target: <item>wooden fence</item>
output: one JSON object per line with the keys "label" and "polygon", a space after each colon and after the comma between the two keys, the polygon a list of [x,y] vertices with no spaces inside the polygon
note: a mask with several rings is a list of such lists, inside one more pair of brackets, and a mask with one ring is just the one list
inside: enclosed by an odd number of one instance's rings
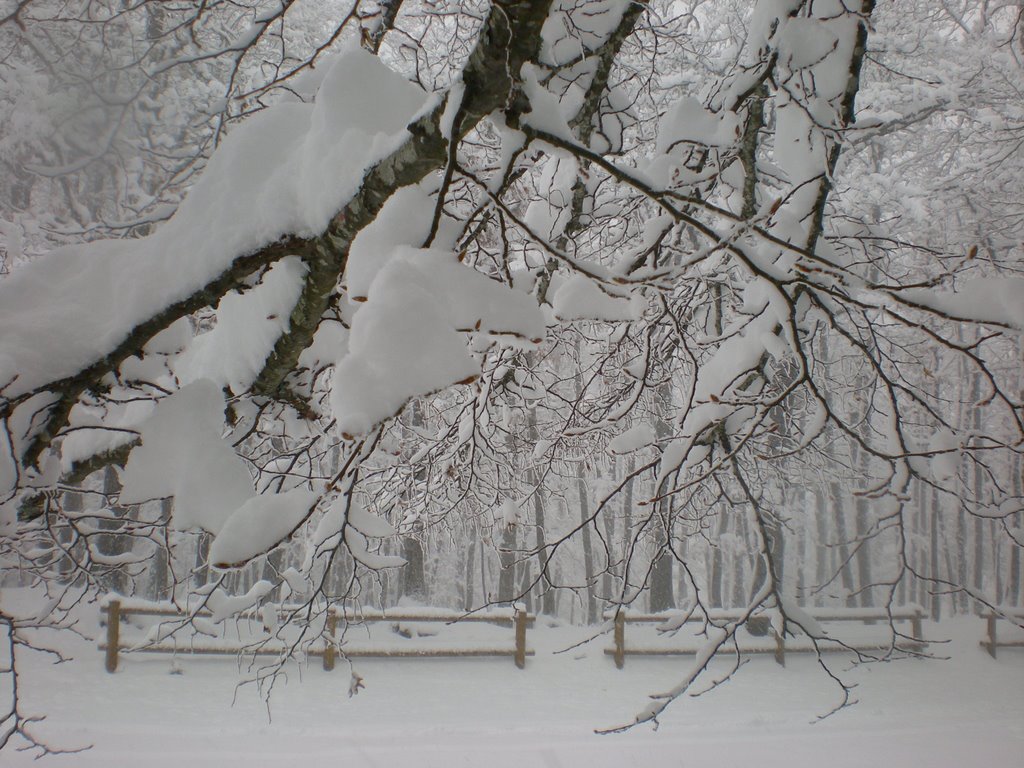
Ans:
{"label": "wooden fence", "polygon": [[[748,630],[744,636],[736,635],[738,651],[745,654],[772,653],[778,664],[784,666],[787,652],[859,651],[863,652],[884,651],[893,647],[890,643],[854,642],[833,643],[826,640],[816,645],[807,638],[788,639],[779,635],[770,627],[767,616],[756,616],[747,622]],[[683,621],[679,611],[658,614],[640,613],[619,610],[606,616],[613,618],[613,647],[604,649],[606,654],[613,656],[617,668],[623,669],[626,655],[655,656],[697,654],[703,644],[693,643],[680,647],[657,647],[626,644],[626,624],[660,624],[670,631],[689,623],[704,623],[704,615],[691,614]],[[891,611],[868,609],[847,609],[808,611],[808,615],[817,622],[859,622],[864,624],[885,623],[892,621],[911,621],[911,640],[900,644],[896,650],[916,651],[923,647],[922,634],[923,609],[916,605]],[[712,610],[708,618],[715,622],[739,622],[743,614],[738,611]]]}
{"label": "wooden fence", "polygon": [[[324,670],[333,670],[337,656],[390,658],[411,657],[435,657],[512,656],[517,668],[525,668],[525,658],[535,653],[527,647],[527,629],[536,620],[523,609],[502,609],[468,614],[438,609],[417,609],[380,611],[331,608],[326,615],[325,642],[302,649],[305,656],[322,657]],[[111,598],[101,604],[101,622],[106,624],[106,640],[98,646],[105,652],[105,669],[111,673],[117,670],[120,651],[155,653],[232,655],[245,654],[280,656],[288,651],[286,643],[261,640],[250,643],[223,641],[216,643],[191,640],[188,644],[169,643],[164,639],[125,645],[121,638],[121,625],[131,616],[146,616],[174,619],[183,626],[191,619],[207,619],[212,615],[204,610],[192,616],[172,606],[148,605]],[[339,643],[339,625],[371,624],[380,622],[464,624],[473,622],[512,626],[514,633],[514,644],[511,648],[468,644],[454,647],[420,645],[389,646],[380,644]]]}
{"label": "wooden fence", "polygon": [[[324,643],[307,646],[302,652],[307,656],[322,657],[323,670],[333,670],[339,655],[348,658],[512,657],[517,668],[524,669],[526,658],[535,652],[527,647],[527,630],[536,620],[520,608],[494,610],[469,614],[429,608],[381,611],[332,608],[327,612]],[[923,608],[912,606],[894,610],[866,609],[812,610],[807,614],[818,623],[855,622],[867,625],[908,620],[911,624],[909,639],[894,645],[890,642],[833,642],[827,639],[816,644],[804,637],[786,638],[777,635],[764,615],[751,618],[744,633],[736,636],[736,645],[743,654],[771,653],[779,664],[784,666],[786,653],[844,651],[876,652],[890,650],[917,651],[923,648],[922,632]],[[184,626],[190,619],[210,619],[209,611],[190,615],[173,606],[110,598],[101,605],[102,622],[106,624],[106,640],[98,646],[105,652],[106,671],[116,672],[121,651],[137,652],[230,655],[247,654],[279,656],[289,651],[284,642],[273,643],[263,639],[248,643],[237,641],[170,643],[163,639],[132,644],[122,643],[121,626],[131,615],[173,619]],[[448,624],[481,623],[513,627],[514,644],[510,647],[463,644],[459,646],[342,642],[338,628],[376,623],[409,624]],[[696,654],[702,645],[693,638],[687,645],[668,647],[626,643],[626,624],[658,624],[668,632],[687,624],[703,623],[704,614],[683,617],[679,611],[655,614],[619,610],[605,615],[613,620],[613,647],[603,651],[614,658],[616,668],[623,669],[626,655],[657,656]],[[982,614],[988,633],[980,644],[995,659],[999,648],[1024,648],[1024,638],[1000,639],[997,633],[998,621],[1024,621],[1024,610],[1010,609]],[[739,611],[712,610],[708,618],[715,623],[737,621],[743,616]]]}
{"label": "wooden fence", "polygon": [[988,652],[992,658],[997,658],[997,648],[1001,647],[1005,648],[1010,647],[1024,648],[1024,639],[1009,639],[999,640],[997,634],[997,623],[1000,619],[1011,622],[1016,620],[1024,623],[1024,611],[1017,609],[1004,609],[997,613],[991,611],[982,615],[986,622],[987,630],[987,636],[980,643]]}

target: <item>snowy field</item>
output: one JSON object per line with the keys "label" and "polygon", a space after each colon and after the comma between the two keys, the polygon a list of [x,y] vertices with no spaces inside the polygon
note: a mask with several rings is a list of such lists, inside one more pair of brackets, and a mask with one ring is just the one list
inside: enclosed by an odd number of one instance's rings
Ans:
{"label": "snowy field", "polygon": [[657,733],[644,726],[620,735],[595,735],[592,730],[628,722],[644,705],[646,695],[668,687],[684,673],[689,657],[629,658],[620,672],[602,650],[611,644],[609,636],[563,654],[551,653],[587,636],[579,627],[536,627],[528,637],[537,653],[520,672],[509,659],[423,660],[357,660],[356,667],[366,687],[354,698],[347,696],[350,677],[345,662],[328,674],[315,658],[306,668],[292,667],[274,690],[269,711],[250,687],[235,691],[239,667],[231,658],[171,658],[157,655],[123,657],[117,675],[105,674],[102,655],[89,641],[74,646],[75,661],[55,666],[34,660],[24,681],[29,706],[50,716],[41,728],[55,746],[94,745],[88,752],[36,761],[28,754],[0,754],[1,765],[170,768],[304,766],[454,768],[458,766],[627,768],[631,766],[701,767],[714,765],[799,766],[999,767],[1024,765],[1024,650],[1006,649],[993,661],[977,643],[985,631],[981,619],[962,619],[924,627],[928,636],[952,641],[935,649],[951,660],[926,662],[915,660],[859,668],[847,674],[861,703],[815,725],[811,721],[835,704],[837,691],[810,657],[792,655],[783,670],[768,656],[753,658],[733,681],[700,698],[680,701],[667,712]]}

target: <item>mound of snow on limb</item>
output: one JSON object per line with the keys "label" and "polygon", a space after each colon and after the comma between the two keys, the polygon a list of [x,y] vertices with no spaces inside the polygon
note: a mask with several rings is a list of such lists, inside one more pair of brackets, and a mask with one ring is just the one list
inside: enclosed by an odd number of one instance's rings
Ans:
{"label": "mound of snow on limb", "polygon": [[387,201],[377,217],[356,236],[350,248],[345,274],[349,294],[356,301],[365,300],[371,284],[377,274],[403,244],[411,246],[422,244],[429,234],[435,205],[427,183],[399,188]]}
{"label": "mound of snow on limb", "polygon": [[172,524],[179,529],[198,527],[215,534],[219,532],[233,512],[254,495],[252,479],[244,465],[230,445],[221,439],[218,426],[223,424],[225,401],[220,389],[210,380],[201,380],[158,402],[152,416],[141,425],[141,445],[132,450],[125,468],[120,502],[125,504],[140,503],[150,499],[175,496]]}
{"label": "mound of snow on limb", "polygon": [[226,270],[236,258],[288,235],[311,236],[324,232],[330,220],[356,192],[368,167],[399,147],[408,135],[405,129],[425,101],[425,94],[370,54],[354,47],[330,63],[314,104],[286,103],[272,106],[244,121],[227,136],[172,219],[148,237],[134,240],[113,240],[63,247],[19,267],[0,284],[0,383],[7,386],[5,396],[17,396],[75,373],[114,349],[139,323],[188,296]]}
{"label": "mound of snow on limb", "polygon": [[581,275],[573,275],[558,287],[553,298],[553,308],[555,316],[563,320],[591,320],[612,322],[637,320],[641,318],[646,304],[642,297],[637,294],[622,296],[613,295],[592,280]]}
{"label": "mound of snow on limb", "polygon": [[181,381],[189,383],[205,377],[239,394],[247,390],[262,369],[280,334],[288,329],[291,310],[300,295],[306,266],[298,257],[288,257],[272,267],[257,286],[244,293],[230,292],[221,299],[216,312],[216,325],[212,330],[195,338],[174,368]]}
{"label": "mound of snow on limb", "polygon": [[297,489],[279,494],[268,494],[251,498],[229,517],[210,546],[209,557],[211,564],[220,569],[244,564],[252,558],[268,551],[291,534],[309,515],[320,495],[310,491]]}
{"label": "mound of snow on limb", "polygon": [[966,282],[954,291],[927,289],[911,289],[899,292],[898,296],[935,311],[956,318],[963,318],[985,322],[1002,323],[1024,331],[1024,279],[1001,276],[976,278]]}
{"label": "mound of snow on limb", "polygon": [[403,247],[393,254],[369,287],[367,302],[355,313],[349,339],[349,352],[336,366],[331,403],[341,432],[353,435],[366,432],[376,423],[396,413],[410,397],[426,394],[479,375],[480,364],[468,347],[467,333],[474,332],[507,344],[530,344],[545,336],[544,317],[529,295],[509,288],[458,262],[453,252]]}
{"label": "mound of snow on limb", "polygon": [[614,454],[626,454],[654,444],[657,438],[654,428],[650,424],[642,423],[634,426],[623,433],[613,438],[609,443],[609,450]]}

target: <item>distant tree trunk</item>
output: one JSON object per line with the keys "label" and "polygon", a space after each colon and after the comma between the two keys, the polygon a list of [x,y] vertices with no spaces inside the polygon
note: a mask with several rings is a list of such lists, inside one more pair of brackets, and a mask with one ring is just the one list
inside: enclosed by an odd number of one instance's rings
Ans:
{"label": "distant tree trunk", "polygon": [[1021,546],[1011,542],[1010,569],[1008,603],[1010,606],[1021,606],[1022,588],[1022,578],[1024,578],[1024,573],[1022,573],[1021,552]]}
{"label": "distant tree trunk", "polygon": [[673,572],[671,555],[662,549],[653,566],[651,575],[650,598],[650,611],[655,612],[660,612],[675,608],[675,603],[673,585]]}
{"label": "distant tree trunk", "polygon": [[[977,515],[974,524],[973,586],[975,593],[980,595],[985,593],[984,574],[984,543],[986,527],[982,515]],[[972,375],[971,394],[973,431],[977,435],[982,434],[981,409],[976,405],[982,398],[981,375],[976,370]],[[974,497],[980,504],[984,496],[985,484],[985,477],[980,463],[975,461],[974,465],[972,489]],[[999,572],[999,561],[994,558],[992,571]],[[979,603],[976,607],[980,613],[982,607]]]}
{"label": "distant tree trunk", "polygon": [[[1024,536],[1017,535],[1016,541],[1012,540],[1008,543],[1011,550],[1009,579],[1010,591],[1009,604],[1015,606],[1020,606],[1024,595],[1024,571],[1022,571],[1022,546],[1024,542],[1019,543]],[[1011,465],[1012,485],[1015,498],[1020,498],[1024,493],[1024,463],[1019,453],[1012,458]],[[1010,524],[1020,532],[1024,527],[1024,512],[1019,511],[1010,519]],[[1018,337],[1018,371],[1024,370],[1024,344]],[[1024,377],[1018,376],[1019,390],[1024,391]]]}
{"label": "distant tree trunk", "polygon": [[514,600],[515,584],[515,565],[517,557],[515,550],[516,546],[516,530],[515,525],[504,525],[498,554],[500,565],[498,585],[498,601],[502,603],[510,603]]}
{"label": "distant tree trunk", "polygon": [[[575,463],[576,484],[581,530],[581,543],[583,551],[584,569],[584,587],[586,595],[586,624],[594,624],[597,620],[597,608],[595,594],[591,522],[589,522],[589,491],[584,474],[584,468],[589,466],[589,461],[585,452]],[[578,194],[574,194],[573,205],[572,228],[576,228],[582,208],[584,193],[581,187]],[[577,396],[582,399],[586,393],[582,373],[577,371],[574,380]],[[581,355],[581,344],[578,337],[574,344],[576,356]]]}
{"label": "distant tree trunk", "polygon": [[[684,605],[688,605],[688,589],[687,576],[683,568],[676,569],[675,588],[675,603],[677,607]],[[681,560],[685,563],[687,556],[687,552],[689,540],[686,536],[681,538],[678,544],[679,550],[678,554]]]}
{"label": "distant tree trunk", "polygon": [[[957,583],[961,588],[969,585],[968,575],[969,529],[967,515],[963,504],[959,504],[957,517],[956,546],[957,565],[956,576]],[[965,412],[967,406],[962,387],[964,379],[970,372],[964,360],[959,360],[959,375],[956,383],[957,389],[957,401],[960,405],[957,425],[962,430],[967,426],[968,416]],[[962,589],[953,598],[955,610],[959,613],[966,613],[969,609],[967,596]],[[964,488],[969,487],[973,484],[965,476],[966,470],[961,463],[959,476]],[[958,326],[957,331],[957,340],[961,343],[965,342],[962,327]]]}
{"label": "distant tree trunk", "polygon": [[1003,578],[1003,562],[1001,546],[1002,542],[995,536],[989,537],[991,549],[991,561],[993,565],[992,571],[994,580],[994,600],[999,604],[1007,605],[1008,603],[1005,592],[1005,586]]}
{"label": "distant tree trunk", "polygon": [[[932,578],[938,578],[940,573],[940,521],[942,513],[940,495],[933,487],[929,495],[930,503],[927,517],[929,525],[929,573]],[[932,621],[940,621],[942,597],[933,590],[930,599],[930,612]],[[931,368],[935,371],[940,371],[941,360],[938,351],[934,352]],[[938,377],[933,377],[934,385],[933,395],[937,397],[939,393],[939,381]],[[952,576],[951,569],[947,575]]]}
{"label": "distant tree trunk", "polygon": [[423,546],[419,539],[414,535],[407,535],[402,539],[403,556],[407,563],[402,567],[403,575],[403,582],[402,597],[424,605],[428,597]]}
{"label": "distant tree trunk", "polygon": [[[545,515],[543,501],[539,490],[534,492],[534,511],[536,538],[536,546],[541,576],[539,582],[540,592],[540,611],[547,615],[555,616],[555,597],[548,570],[550,566],[545,536]],[[537,474],[531,470],[531,483]]]}
{"label": "distant tree trunk", "polygon": [[[259,579],[273,583],[277,583],[280,579],[280,575],[284,569],[284,563],[285,553],[284,548],[278,547],[266,555]],[[237,571],[232,574],[240,577],[242,574]]]}
{"label": "distant tree trunk", "polygon": [[519,570],[520,576],[519,589],[519,593],[525,609],[528,613],[532,613],[534,609],[534,604],[530,587],[532,580],[532,569],[531,560],[525,559],[520,563]]}
{"label": "distant tree trunk", "polygon": [[[763,565],[760,557],[756,552],[752,555],[736,557],[733,568],[736,572],[733,578],[734,585],[731,604],[721,607],[745,607],[749,601],[750,589],[752,582],[748,582],[745,574],[745,570],[751,570],[751,580],[759,565]],[[740,542],[750,544],[752,535],[748,517],[744,515],[732,515],[734,532]]]}
{"label": "distant tree trunk", "polygon": [[[968,585],[968,532],[967,513],[962,508],[958,511],[957,520],[956,541],[957,569],[957,585]],[[954,596],[954,602],[957,613],[966,613],[969,608],[966,595],[961,591]]]}
{"label": "distant tree trunk", "polygon": [[844,494],[839,483],[833,480],[829,485],[837,539],[835,545],[838,552],[839,562],[839,575],[845,595],[845,602],[848,607],[855,606],[854,584],[850,556],[848,532],[846,522]]}
{"label": "distant tree trunk", "polygon": [[[870,549],[865,539],[869,533],[871,524],[869,500],[862,495],[858,495],[855,502],[856,518],[857,544],[856,557],[858,578],[856,584],[859,591],[861,607],[872,607],[874,603],[874,596],[873,591],[870,587],[872,580]],[[862,477],[867,479],[870,468],[870,455],[854,444],[853,459],[854,463],[859,463]]]}
{"label": "distant tree trunk", "polygon": [[[949,537],[950,533],[945,521],[942,517],[937,516],[936,521],[942,524],[939,536],[942,546],[938,551],[945,555],[946,573],[945,575],[947,579],[953,579],[956,572],[957,563],[953,558],[953,551],[954,547],[949,546]],[[951,614],[956,614],[959,608],[956,594],[950,594],[948,605]]]}
{"label": "distant tree trunk", "polygon": [[612,547],[615,540],[615,520],[609,505],[605,507],[602,517],[602,521],[604,529],[604,537],[607,544],[607,556],[601,578],[601,596],[603,601],[608,602],[613,601],[614,580],[613,563],[615,556]]}
{"label": "distant tree trunk", "polygon": [[[112,519],[100,521],[100,529],[110,531],[112,533],[101,535],[98,540],[99,548],[103,555],[114,556],[123,554],[129,550],[131,539],[123,530],[127,510],[118,506],[112,506],[108,508],[112,515]],[[110,569],[103,580],[104,587],[111,591],[121,594],[127,594],[131,584],[130,579],[123,566]],[[103,480],[103,492],[108,498],[119,493],[121,486],[118,476],[113,466],[107,466],[104,471]]]}
{"label": "distant tree trunk", "polygon": [[[534,522],[535,526],[536,546],[540,571],[539,586],[541,591],[540,598],[540,611],[547,615],[555,616],[555,596],[551,584],[549,570],[549,554],[547,550],[545,532],[545,514],[540,475],[532,466],[527,473],[527,480],[533,491]],[[528,444],[535,445],[540,438],[536,418],[536,412],[531,407],[527,414],[527,436]]]}
{"label": "distant tree trunk", "polygon": [[[797,551],[792,571],[795,571],[795,592],[800,606],[806,605],[806,593],[807,589],[806,578],[806,570],[809,550],[807,538],[807,532],[810,527],[811,522],[805,513],[801,519],[801,523],[797,541]],[[800,495],[803,495],[801,507],[806,510],[809,505],[809,493],[805,492]]]}
{"label": "distant tree trunk", "polygon": [[[913,564],[918,573],[927,573],[928,564],[928,552],[923,543],[925,536],[930,534],[930,522],[928,512],[928,494],[926,486],[922,483],[916,481],[917,512],[913,538],[914,542],[911,550],[914,555]],[[926,583],[923,579],[918,579],[914,585],[915,592],[910,600],[928,610],[929,606],[927,598]]]}
{"label": "distant tree trunk", "polygon": [[775,572],[776,584],[778,590],[785,592],[785,579],[789,577],[785,569],[786,555],[786,532],[781,521],[773,515],[765,521],[765,528],[770,538],[768,544],[769,552]]}
{"label": "distant tree trunk", "polygon": [[635,469],[635,459],[631,456],[627,462],[627,472],[630,478],[625,487],[623,496],[622,509],[622,526],[623,534],[621,540],[623,544],[623,549],[621,557],[621,577],[619,601],[625,596],[627,596],[631,581],[630,570],[631,563],[629,553],[629,541],[633,532],[632,511],[634,501]]}
{"label": "distant tree trunk", "polygon": [[475,548],[477,543],[475,537],[470,536],[466,556],[463,583],[463,610],[468,612],[474,608],[473,574],[473,568],[475,564]]}
{"label": "distant tree trunk", "polygon": [[481,589],[482,601],[485,603],[490,601],[491,597],[488,592],[487,583],[487,570],[485,554],[486,548],[481,544],[478,548],[479,553],[480,567]]}
{"label": "distant tree trunk", "polygon": [[821,548],[829,542],[828,524],[829,514],[827,497],[824,486],[816,486],[814,491],[815,497],[816,519],[816,545],[814,549],[815,555],[815,581],[814,586],[816,593],[815,605],[822,605],[821,590],[830,577],[828,569],[828,558]]}
{"label": "distant tree trunk", "polygon": [[207,583],[209,575],[209,548],[212,537],[206,531],[201,531],[197,534],[196,541],[196,553],[193,573],[194,585],[201,586]]}
{"label": "distant tree trunk", "polygon": [[[169,554],[162,546],[158,546],[152,561],[148,590],[148,596],[156,600],[164,600],[169,599],[169,577],[168,560]],[[160,518],[162,523],[169,525],[173,502],[170,498],[160,500]]]}
{"label": "distant tree trunk", "polygon": [[[659,612],[675,607],[673,591],[673,559],[668,549],[671,545],[672,511],[672,502],[671,497],[657,501],[655,524],[653,535],[654,558],[650,578],[650,611]],[[672,434],[668,421],[670,416],[672,396],[671,388],[668,384],[657,387],[656,396],[658,417],[654,427],[658,440],[665,440]],[[658,487],[657,492],[661,493],[663,489]]]}
{"label": "distant tree trunk", "polygon": [[[660,521],[656,521],[655,534],[655,559],[652,567],[650,589],[650,612],[660,612],[674,608],[675,604],[673,589],[673,558],[668,549],[671,545],[664,526]],[[667,500],[659,503],[665,506],[665,520],[671,521],[671,501]]]}
{"label": "distant tree trunk", "polygon": [[[419,538],[419,534],[422,530],[422,524],[417,520],[407,526],[402,539],[402,555],[406,562],[402,569],[402,597],[423,605],[427,602],[428,593],[425,569],[425,557],[422,543]],[[410,426],[419,428],[424,423],[420,402],[414,399],[409,408]],[[425,470],[416,469],[412,481],[414,487],[408,491],[410,496],[416,493],[415,486],[424,479]]]}
{"label": "distant tree trunk", "polygon": [[[73,565],[72,559],[62,554],[55,563],[56,570],[61,574],[60,581],[64,583],[75,580],[79,576]],[[82,494],[73,492],[67,492],[63,494],[62,505],[65,512],[71,514],[83,511],[84,507]],[[63,529],[57,531],[57,541],[65,548],[70,544],[70,531]]]}
{"label": "distant tree trunk", "polygon": [[582,535],[581,542],[583,550],[586,600],[586,624],[593,624],[597,622],[597,606],[594,585],[594,569],[591,532],[591,524],[588,520],[589,516],[589,494],[587,486],[582,474],[582,468],[578,463],[577,468],[577,485],[580,513],[580,522],[582,526]]}
{"label": "distant tree trunk", "polygon": [[[1010,606],[1021,606],[1024,573],[1022,570],[1021,545],[1012,540],[1008,543],[1010,547],[1010,570],[1008,580],[1009,587],[1007,601]],[[1024,463],[1018,455],[1013,461],[1011,466],[1013,491],[1016,498],[1020,498],[1024,492]],[[1024,513],[1018,511],[1009,522],[1019,531],[1024,527]],[[1018,534],[1017,540],[1024,538]]]}
{"label": "distant tree trunk", "polygon": [[723,510],[719,509],[716,522],[718,529],[710,549],[710,562],[707,570],[708,586],[708,593],[711,607],[719,608],[724,607],[726,601],[723,588],[725,563],[720,542],[721,542],[726,531],[727,518]]}
{"label": "distant tree trunk", "polygon": [[[766,544],[771,561],[775,570],[776,588],[782,590],[782,575],[777,569],[782,562],[784,555],[784,540],[781,530],[781,526],[773,519],[768,519],[763,523],[767,539]],[[764,556],[757,555],[755,562],[753,581],[753,588],[750,594],[754,594],[759,591],[769,577],[769,568]]]}

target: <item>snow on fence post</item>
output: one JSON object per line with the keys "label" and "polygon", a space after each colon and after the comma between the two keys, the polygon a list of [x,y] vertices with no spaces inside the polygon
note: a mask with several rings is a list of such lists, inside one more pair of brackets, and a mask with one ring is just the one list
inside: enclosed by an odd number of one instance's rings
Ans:
{"label": "snow on fence post", "polygon": [[615,646],[614,651],[614,659],[617,670],[624,668],[624,659],[625,653],[624,644],[625,614],[621,608],[615,613],[614,624],[614,629],[613,633]]}
{"label": "snow on fence post", "polygon": [[108,673],[113,673],[117,670],[119,647],[120,605],[120,600],[113,599],[108,602],[106,607],[107,617],[107,641],[105,667]]}
{"label": "snow on fence post", "polygon": [[517,668],[522,669],[525,667],[526,647],[527,613],[521,606],[516,608],[514,621],[515,625],[515,651],[514,660]]}
{"label": "snow on fence post", "polygon": [[323,669],[326,671],[333,671],[335,664],[335,657],[336,653],[335,642],[336,630],[338,618],[336,611],[333,608],[328,611],[326,623],[326,635],[325,639],[326,645],[323,656]]}

